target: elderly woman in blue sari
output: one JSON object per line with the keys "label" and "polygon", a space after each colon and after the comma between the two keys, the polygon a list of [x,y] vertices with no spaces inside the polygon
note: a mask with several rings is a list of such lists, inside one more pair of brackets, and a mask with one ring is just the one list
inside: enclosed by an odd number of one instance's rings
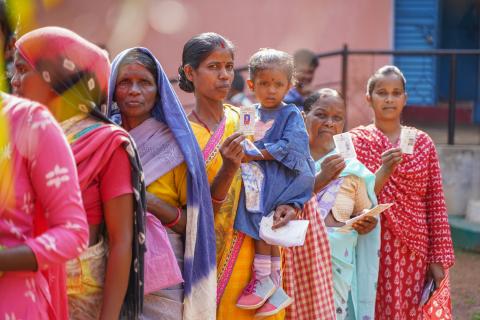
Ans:
{"label": "elderly woman in blue sari", "polygon": [[320,212],[327,228],[331,251],[335,310],[337,319],[373,319],[375,310],[376,285],[378,273],[378,252],[380,245],[380,227],[375,218],[371,217],[365,217],[353,224],[353,230],[345,232],[339,232],[338,228],[344,225],[345,221],[367,209],[377,204],[375,189],[376,176],[356,159],[343,160],[336,152],[333,140],[333,135],[342,133],[345,121],[345,102],[337,91],[330,89],[322,89],[306,99],[304,109],[306,116],[306,124],[309,134],[311,154],[316,163],[317,174],[315,185]]}
{"label": "elderly woman in blue sari", "polygon": [[[203,161],[203,156],[182,107],[159,62],[147,48],[132,48],[122,52],[113,60],[109,95],[108,116],[123,126],[132,136],[138,148],[147,188],[147,208],[167,229],[169,240],[183,275],[184,283],[146,295],[144,305],[144,318],[149,319],[211,319],[215,317],[216,307],[216,280],[215,233],[213,225],[213,212],[209,186]],[[146,282],[150,271],[146,270]],[[148,232],[147,234],[147,253],[148,249]],[[160,273],[165,270],[153,270]]]}

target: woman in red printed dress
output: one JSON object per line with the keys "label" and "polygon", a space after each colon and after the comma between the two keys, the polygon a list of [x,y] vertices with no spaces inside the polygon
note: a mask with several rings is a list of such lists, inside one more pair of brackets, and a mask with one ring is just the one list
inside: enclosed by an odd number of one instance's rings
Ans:
{"label": "woman in red printed dress", "polygon": [[374,111],[375,119],[373,124],[356,128],[351,131],[359,160],[365,164],[371,172],[376,172],[384,162],[392,164],[390,179],[377,178],[390,175],[377,175],[376,187],[379,203],[395,203],[390,209],[384,212],[381,222],[381,235],[380,264],[376,306],[376,319],[422,319],[423,315],[420,301],[425,282],[432,277],[438,289],[442,283],[442,289],[448,281],[448,269],[454,264],[454,256],[443,191],[438,158],[434,143],[426,133],[411,127],[415,135],[413,154],[402,153],[399,147],[401,131],[408,128],[401,126],[401,113],[406,103],[405,78],[399,69],[393,66],[383,66],[369,79],[367,87],[367,100]]}

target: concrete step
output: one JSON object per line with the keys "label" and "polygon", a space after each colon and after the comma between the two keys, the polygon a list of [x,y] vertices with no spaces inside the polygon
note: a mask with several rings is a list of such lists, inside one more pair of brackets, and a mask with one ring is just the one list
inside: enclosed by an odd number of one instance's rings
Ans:
{"label": "concrete step", "polygon": [[449,219],[454,247],[460,249],[477,252],[480,252],[480,224],[465,220],[463,217],[453,216],[449,215]]}

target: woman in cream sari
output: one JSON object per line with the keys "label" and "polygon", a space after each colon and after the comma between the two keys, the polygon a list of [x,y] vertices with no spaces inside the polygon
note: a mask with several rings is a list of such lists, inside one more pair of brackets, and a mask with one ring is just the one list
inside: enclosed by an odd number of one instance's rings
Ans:
{"label": "woman in cream sari", "polygon": [[[211,187],[212,202],[215,214],[215,227],[217,258],[217,319],[254,319],[255,310],[243,310],[236,307],[236,303],[238,298],[250,279],[254,254],[254,244],[252,239],[237,231],[233,228],[241,187],[239,168],[244,155],[241,142],[245,139],[240,133],[236,133],[239,123],[239,110],[232,106],[223,104],[233,79],[233,45],[220,35],[213,33],[205,33],[194,37],[185,44],[183,52],[182,64],[179,69],[180,77],[180,87],[185,91],[194,93],[196,101],[194,109],[189,116],[193,131],[203,152],[208,177]],[[287,212],[284,218],[285,223],[294,216],[294,212]],[[268,319],[283,319],[284,314],[282,313]]]}

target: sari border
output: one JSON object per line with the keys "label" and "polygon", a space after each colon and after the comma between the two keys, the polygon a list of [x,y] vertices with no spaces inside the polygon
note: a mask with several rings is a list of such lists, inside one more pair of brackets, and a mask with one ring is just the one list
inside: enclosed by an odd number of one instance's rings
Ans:
{"label": "sari border", "polygon": [[207,164],[213,160],[213,159],[216,155],[220,147],[220,142],[224,134],[225,130],[226,121],[226,117],[224,116],[219,126],[219,127],[210,138],[205,147],[203,151],[202,151],[205,163]]}
{"label": "sari border", "polygon": [[234,234],[233,236],[231,248],[226,258],[225,257],[226,262],[221,269],[217,271],[217,282],[218,280],[217,289],[217,305],[219,304],[224,292],[226,288],[234,267],[236,260],[238,256],[245,237],[244,233],[234,230]]}
{"label": "sari border", "polygon": [[[245,238],[245,234],[236,230],[233,230],[232,239],[230,245],[228,246],[226,256],[220,260],[222,260],[222,267],[219,269],[217,264],[217,292],[216,303],[219,304],[230,278]],[[224,116],[217,129],[210,138],[202,151],[206,167],[212,161],[213,161],[218,154],[222,139],[225,133],[227,120],[227,115]]]}

